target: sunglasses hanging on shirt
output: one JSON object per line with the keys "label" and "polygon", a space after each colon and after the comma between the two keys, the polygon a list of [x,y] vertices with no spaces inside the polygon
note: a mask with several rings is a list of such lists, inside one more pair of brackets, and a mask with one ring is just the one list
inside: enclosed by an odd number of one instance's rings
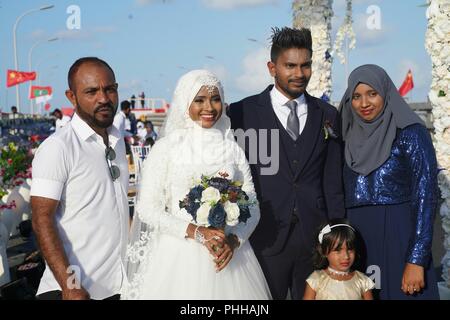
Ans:
{"label": "sunglasses hanging on shirt", "polygon": [[118,166],[112,164],[112,161],[116,158],[116,154],[113,148],[109,146],[109,147],[106,148],[105,152],[105,156],[108,166],[113,182],[114,181],[118,178],[120,177],[120,170]]}

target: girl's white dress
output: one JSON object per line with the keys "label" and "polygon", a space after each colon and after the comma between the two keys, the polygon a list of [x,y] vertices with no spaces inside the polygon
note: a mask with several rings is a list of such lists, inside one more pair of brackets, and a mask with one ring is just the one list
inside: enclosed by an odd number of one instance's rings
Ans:
{"label": "girl's white dress", "polygon": [[316,294],[316,300],[362,300],[362,295],[369,290],[373,289],[375,285],[372,280],[362,273],[356,270],[352,278],[344,281],[331,278],[326,272],[325,270],[316,270],[310,275],[306,281]]}
{"label": "girl's white dress", "polygon": [[[258,261],[248,241],[260,218],[260,213],[248,163],[242,150],[229,135],[229,119],[223,114],[221,119],[213,129],[204,129],[193,122],[180,130],[171,129],[169,134],[156,142],[144,164],[140,193],[136,208],[138,217],[133,226],[134,241],[128,248],[128,283],[121,297],[126,299],[270,299],[269,289]],[[242,181],[244,190],[255,204],[250,208],[251,218],[245,223],[240,223],[233,227],[226,226],[225,232],[237,235],[241,244],[234,252],[232,260],[222,271],[217,272],[212,257],[205,246],[191,239],[185,237],[188,224],[193,223],[192,218],[184,209],[179,209],[179,201],[183,199],[200,178],[202,174],[209,176],[216,175],[220,172],[227,172],[229,179]],[[200,81],[192,90],[196,93],[204,82]],[[191,120],[185,117],[185,122]]]}

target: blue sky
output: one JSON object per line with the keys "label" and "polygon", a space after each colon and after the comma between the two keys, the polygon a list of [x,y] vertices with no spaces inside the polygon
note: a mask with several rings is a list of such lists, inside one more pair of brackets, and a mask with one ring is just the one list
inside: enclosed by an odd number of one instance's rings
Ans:
{"label": "blue sky", "polygon": [[[56,5],[53,9],[37,12],[24,17],[18,27],[17,36],[19,67],[20,71],[28,71],[28,53],[33,44],[57,36],[59,40],[40,44],[32,51],[33,70],[39,73],[41,85],[51,85],[53,89],[52,109],[70,105],[64,94],[67,84],[67,72],[71,64],[78,58],[84,56],[97,56],[107,61],[115,70],[121,100],[144,91],[147,97],[163,98],[170,102],[177,79],[189,69],[207,68],[217,73],[224,83],[226,99],[229,103],[262,91],[271,80],[266,70],[270,31],[273,26],[292,26],[291,0],[90,0],[0,0],[0,108],[7,112],[15,102],[15,87],[5,89],[6,69],[14,69],[13,40],[13,26],[17,17],[25,11],[49,4]],[[350,51],[349,71],[364,63],[377,63],[387,70],[396,85],[400,86],[408,69],[412,68],[415,86],[409,97],[414,101],[425,101],[431,81],[431,63],[424,46],[426,27],[424,0],[353,0],[354,31],[357,39],[355,50]],[[339,100],[345,88],[345,69],[336,56],[333,66],[333,88],[332,101]],[[366,12],[369,5],[377,5],[381,11],[381,30],[372,31],[365,27],[368,16]],[[70,5],[78,5],[81,11],[81,30],[69,30],[65,24],[70,15],[66,11]],[[345,15],[345,0],[334,0],[333,38]],[[28,83],[20,85],[21,101],[21,112],[29,112]]]}

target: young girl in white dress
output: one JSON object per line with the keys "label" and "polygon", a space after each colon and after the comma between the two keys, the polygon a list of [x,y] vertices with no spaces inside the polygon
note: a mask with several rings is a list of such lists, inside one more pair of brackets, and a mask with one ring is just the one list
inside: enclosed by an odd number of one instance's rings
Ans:
{"label": "young girl in white dress", "polygon": [[371,290],[375,285],[371,279],[361,272],[352,269],[355,259],[359,255],[356,251],[357,245],[357,238],[354,228],[342,220],[336,219],[325,225],[321,229],[317,237],[316,251],[314,257],[314,263],[317,269],[308,277],[303,300],[371,300],[373,299]]}
{"label": "young girl in white dress", "polygon": [[[178,82],[165,124],[162,129],[160,137],[152,149],[144,164],[136,209],[137,214],[132,226],[132,241],[127,254],[128,284],[121,296],[125,299],[271,299],[270,293],[260,265],[248,241],[260,218],[260,212],[249,167],[244,154],[231,133],[229,118],[225,115],[223,89],[218,79],[207,70],[194,70],[182,76]],[[229,179],[243,182],[242,188],[247,194],[253,204],[250,208],[251,216],[246,223],[242,222],[233,227],[227,226],[222,230],[197,225],[185,209],[180,209],[179,203],[202,176],[214,176],[220,173],[226,173]]]}

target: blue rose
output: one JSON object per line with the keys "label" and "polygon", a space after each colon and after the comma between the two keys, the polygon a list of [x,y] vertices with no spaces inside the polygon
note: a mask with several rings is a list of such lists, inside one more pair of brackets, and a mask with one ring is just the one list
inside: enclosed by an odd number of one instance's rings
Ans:
{"label": "blue rose", "polygon": [[230,185],[228,189],[228,191],[234,192],[239,194],[241,191],[241,187],[237,186]]}
{"label": "blue rose", "polygon": [[197,202],[191,201],[186,208],[185,208],[187,212],[191,215],[196,222],[197,211],[200,206],[200,202]]}
{"label": "blue rose", "polygon": [[198,185],[194,187],[189,191],[188,197],[191,201],[200,200],[202,196],[202,191],[203,193],[204,188],[202,185]]}
{"label": "blue rose", "polygon": [[229,187],[230,183],[230,181],[226,179],[217,177],[215,177],[210,179],[209,184],[210,186],[215,188],[219,190],[220,193],[226,192]]}
{"label": "blue rose", "polygon": [[208,218],[208,223],[213,227],[220,228],[224,227],[225,223],[226,213],[221,203],[217,204],[213,207],[210,210]]}

